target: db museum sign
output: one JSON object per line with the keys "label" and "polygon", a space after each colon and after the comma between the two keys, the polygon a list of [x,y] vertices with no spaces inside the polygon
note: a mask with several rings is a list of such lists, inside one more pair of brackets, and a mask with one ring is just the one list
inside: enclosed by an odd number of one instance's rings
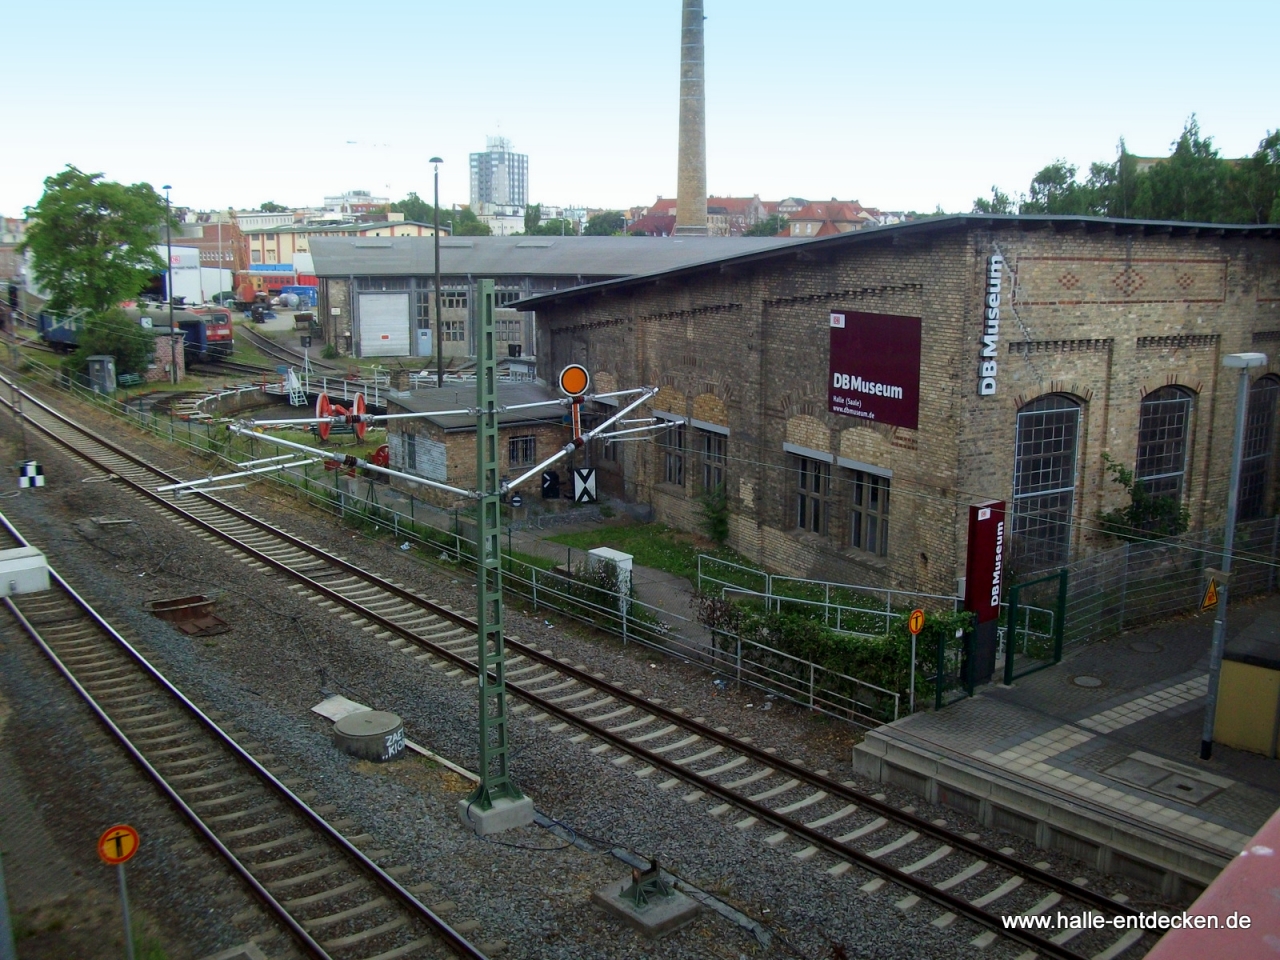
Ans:
{"label": "db museum sign", "polygon": [[912,429],[918,428],[920,384],[921,318],[850,311],[830,312],[829,410],[834,413]]}
{"label": "db museum sign", "polygon": [[970,666],[972,679],[977,683],[988,682],[993,675],[998,644],[998,624],[1004,577],[1003,564],[1007,531],[1005,502],[990,500],[969,506],[964,609],[973,612],[975,621],[973,659]]}

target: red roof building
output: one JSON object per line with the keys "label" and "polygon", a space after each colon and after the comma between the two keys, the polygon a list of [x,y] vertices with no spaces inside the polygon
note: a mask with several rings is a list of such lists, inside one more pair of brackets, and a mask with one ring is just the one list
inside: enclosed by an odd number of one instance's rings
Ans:
{"label": "red roof building", "polygon": [[829,202],[809,203],[789,218],[783,235],[800,238],[809,238],[853,231],[878,222],[873,213],[856,202],[833,201]]}

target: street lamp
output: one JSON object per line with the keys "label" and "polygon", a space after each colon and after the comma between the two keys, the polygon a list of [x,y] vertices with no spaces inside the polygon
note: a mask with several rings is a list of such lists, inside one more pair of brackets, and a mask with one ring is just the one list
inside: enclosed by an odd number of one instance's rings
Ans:
{"label": "street lamp", "polygon": [[443,383],[443,335],[440,263],[439,208],[439,166],[443,161],[438,157],[433,157],[428,161],[434,165],[434,202],[433,206],[434,276],[435,310],[435,340],[437,375],[437,386],[442,389]]}
{"label": "street lamp", "polygon": [[174,305],[172,249],[171,238],[171,226],[172,222],[170,198],[171,185],[164,185],[166,209],[166,225],[167,269],[167,296],[169,308],[169,333],[171,348],[171,380],[173,384],[178,384],[178,378],[176,360],[176,345],[173,338],[174,332]]}
{"label": "street lamp", "polygon": [[1223,359],[1224,368],[1239,370],[1236,415],[1222,558],[1223,582],[1219,590],[1218,602],[1211,647],[1210,666],[1200,757],[1204,760],[1211,759],[1216,706],[1225,641],[1225,627],[1234,536],[1238,503],[1238,492],[1247,409],[1249,385],[1249,370],[1267,365],[1266,354],[1250,352],[1227,355]]}

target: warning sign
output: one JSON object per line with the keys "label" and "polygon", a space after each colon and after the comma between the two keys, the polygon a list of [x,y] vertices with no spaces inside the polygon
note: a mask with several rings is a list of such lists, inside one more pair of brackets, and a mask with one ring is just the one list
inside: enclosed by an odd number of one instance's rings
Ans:
{"label": "warning sign", "polygon": [[122,824],[111,827],[103,833],[98,842],[98,854],[103,861],[110,865],[117,865],[128,861],[136,852],[140,844],[139,834],[132,826]]}
{"label": "warning sign", "polygon": [[925,620],[925,612],[921,609],[915,609],[910,614],[908,620],[908,627],[910,632],[913,636],[919,634],[923,627]]}
{"label": "warning sign", "polygon": [[1210,578],[1207,583],[1200,605],[1201,612],[1205,612],[1215,608],[1219,602],[1219,586],[1216,578]]}

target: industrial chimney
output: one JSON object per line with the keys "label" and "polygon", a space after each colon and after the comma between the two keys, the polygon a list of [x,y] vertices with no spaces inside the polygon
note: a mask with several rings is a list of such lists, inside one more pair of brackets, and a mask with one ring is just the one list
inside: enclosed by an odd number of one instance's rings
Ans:
{"label": "industrial chimney", "polygon": [[683,0],[681,51],[677,202],[675,235],[707,235],[707,200],[704,79],[703,0]]}

